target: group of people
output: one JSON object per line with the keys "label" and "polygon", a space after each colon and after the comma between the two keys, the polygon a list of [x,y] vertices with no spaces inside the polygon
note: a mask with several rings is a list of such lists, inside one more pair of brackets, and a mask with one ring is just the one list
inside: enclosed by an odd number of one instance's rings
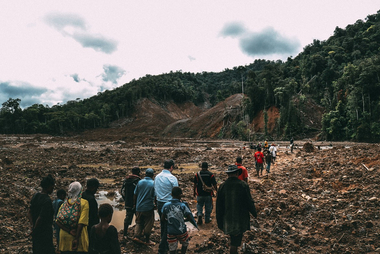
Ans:
{"label": "group of people", "polygon": [[87,179],[86,190],[82,193],[82,186],[78,181],[73,182],[69,185],[67,193],[64,189],[57,190],[57,198],[52,202],[49,196],[53,191],[55,186],[55,180],[50,174],[42,179],[41,183],[42,191],[35,194],[32,198],[30,207],[28,213],[28,217],[32,227],[32,248],[34,254],[56,254],[53,242],[53,225],[57,242],[58,250],[61,254],[78,253],[88,253],[92,254],[105,253],[121,253],[118,237],[118,233],[115,227],[109,224],[112,220],[113,210],[112,206],[108,204],[103,204],[99,207],[94,195],[100,185],[96,178]]}
{"label": "group of people", "polygon": [[[249,229],[250,214],[257,218],[255,206],[247,183],[248,173],[246,168],[242,166],[242,157],[237,157],[235,165],[229,165],[226,172],[228,176],[227,180],[218,187],[214,174],[208,170],[208,162],[201,163],[201,170],[194,175],[193,182],[193,193],[197,200],[197,222],[194,217],[186,201],[182,201],[182,190],[178,185],[178,178],[172,174],[175,165],[173,160],[166,160],[162,171],[154,177],[154,170],[150,168],[146,169],[144,178],[140,177],[141,171],[139,167],[134,167],[130,175],[125,178],[121,190],[121,194],[125,202],[126,214],[123,233],[125,237],[146,245],[154,245],[150,238],[154,222],[154,212],[156,208],[160,218],[160,233],[161,237],[158,249],[158,253],[176,253],[179,243],[181,243],[181,254],[186,252],[190,238],[185,221],[189,221],[199,230],[198,225],[210,223],[213,206],[213,196],[217,195],[216,202],[216,219],[218,227],[231,237],[231,253],[237,253],[237,249],[241,244],[243,233]],[[53,225],[55,225],[58,248],[61,254],[76,253],[121,253],[118,238],[118,233],[115,227],[109,224],[112,220],[113,208],[108,204],[102,204],[99,208],[95,197],[95,193],[100,185],[98,180],[94,178],[87,180],[86,189],[82,194],[82,185],[78,182],[74,182],[69,185],[68,191],[62,190],[57,190],[57,199],[52,202],[49,196],[53,191],[55,184],[53,176],[49,175],[41,181],[42,191],[33,196],[28,214],[32,227],[33,253],[55,253],[53,242]],[[134,216],[136,225],[132,236],[128,236],[128,228],[131,224]]]}
{"label": "group of people", "polygon": [[277,152],[277,148],[275,144],[274,142],[273,144],[269,146],[267,141],[265,141],[264,152],[262,152],[262,150],[261,146],[257,146],[257,150],[254,155],[255,160],[255,164],[257,177],[261,177],[259,176],[263,174],[264,165],[266,164],[267,177],[269,177],[270,170],[271,164],[274,164],[276,159]]}

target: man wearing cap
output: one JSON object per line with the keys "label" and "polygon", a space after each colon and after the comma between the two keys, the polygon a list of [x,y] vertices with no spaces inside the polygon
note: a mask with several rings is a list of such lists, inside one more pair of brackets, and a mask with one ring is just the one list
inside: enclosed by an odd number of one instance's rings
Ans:
{"label": "man wearing cap", "polygon": [[89,220],[87,228],[88,232],[88,237],[91,230],[91,227],[99,223],[98,210],[98,204],[96,200],[95,195],[100,185],[99,181],[95,178],[90,178],[92,179],[88,179],[86,184],[87,188],[85,192],[84,193],[83,191],[82,198],[88,201],[89,205]]}
{"label": "man wearing cap", "polygon": [[197,197],[197,207],[198,225],[202,224],[203,211],[203,207],[205,207],[205,223],[210,223],[211,219],[210,217],[213,207],[212,198],[213,190],[209,191],[203,189],[203,183],[209,187],[212,186],[215,191],[217,190],[217,184],[214,176],[208,169],[208,162],[202,162],[202,170],[195,174],[193,182],[195,183],[193,189],[194,193],[194,197]]}
{"label": "man wearing cap", "polygon": [[154,172],[153,168],[148,168],[145,172],[145,178],[139,181],[134,191],[134,203],[136,211],[136,221],[135,236],[135,240],[141,241],[142,236],[145,236],[144,242],[151,245],[150,238],[151,233],[154,222],[154,199],[155,195],[153,178]]}
{"label": "man wearing cap", "polygon": [[[172,199],[172,195],[171,195],[173,187],[178,187],[178,181],[176,177],[172,173],[174,166],[174,160],[166,160],[164,163],[164,168],[161,173],[156,176],[154,182],[154,186],[157,204],[157,210],[161,219],[162,213],[162,208],[166,202],[168,202]],[[167,253],[168,249],[169,249],[167,241],[167,222],[163,220],[160,220],[161,232],[161,239],[159,247],[159,253]]]}
{"label": "man wearing cap", "polygon": [[134,194],[135,188],[140,180],[140,168],[138,167],[133,167],[132,170],[132,174],[129,175],[124,179],[123,184],[121,190],[121,194],[125,202],[126,216],[124,220],[124,234],[125,238],[128,234],[128,228],[131,224],[135,213],[134,206]]}
{"label": "man wearing cap", "polygon": [[255,207],[250,191],[249,187],[247,183],[238,179],[238,174],[239,168],[235,165],[230,165],[226,172],[228,176],[227,180],[221,184],[217,194],[216,207],[216,215],[218,228],[224,231],[225,234],[230,235],[231,241],[230,253],[238,253],[237,250],[241,243],[244,232],[250,229],[250,213],[255,217],[257,217],[257,213]]}

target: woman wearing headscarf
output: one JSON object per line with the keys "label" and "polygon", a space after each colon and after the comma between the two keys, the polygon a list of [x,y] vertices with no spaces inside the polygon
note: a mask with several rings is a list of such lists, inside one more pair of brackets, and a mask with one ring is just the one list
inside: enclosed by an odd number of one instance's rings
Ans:
{"label": "woman wearing headscarf", "polygon": [[74,182],[69,185],[68,193],[68,197],[62,205],[58,213],[56,223],[61,228],[60,233],[59,249],[61,252],[61,254],[78,253],[88,253],[89,239],[87,229],[89,217],[89,204],[87,200],[81,198],[82,190],[82,185],[78,182]]}

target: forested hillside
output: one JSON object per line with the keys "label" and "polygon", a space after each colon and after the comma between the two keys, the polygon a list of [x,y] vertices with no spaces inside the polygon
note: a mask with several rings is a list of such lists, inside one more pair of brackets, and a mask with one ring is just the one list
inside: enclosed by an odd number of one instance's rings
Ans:
{"label": "forested hillside", "polygon": [[[12,98],[2,104],[0,115],[0,133],[5,134],[38,133],[61,134],[108,126],[112,122],[132,115],[136,103],[143,98],[149,98],[159,102],[172,101],[179,104],[188,101],[200,106],[205,104],[213,106],[234,94],[244,92],[246,99],[244,103],[246,116],[242,114],[240,128],[248,128],[249,122],[260,112],[265,114],[266,110],[274,106],[278,108],[280,113],[275,130],[278,137],[286,138],[311,132],[320,131],[320,138],[331,140],[358,140],[371,141],[380,140],[380,10],[376,13],[343,28],[336,27],[334,35],[325,41],[314,40],[311,44],[307,45],[299,55],[284,62],[280,61],[255,60],[252,64],[236,67],[219,72],[187,73],[179,71],[154,76],[150,75],[132,81],[116,89],[104,92],[87,99],[70,101],[65,104],[51,107],[36,104],[25,109],[20,109],[20,99]],[[323,107],[325,111],[322,121],[322,129],[316,129],[303,120],[303,110],[310,101]]]}

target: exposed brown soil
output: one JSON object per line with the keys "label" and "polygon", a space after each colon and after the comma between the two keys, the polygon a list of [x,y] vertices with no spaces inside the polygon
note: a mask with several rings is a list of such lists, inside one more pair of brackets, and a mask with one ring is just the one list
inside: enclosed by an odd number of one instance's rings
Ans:
{"label": "exposed brown soil", "polygon": [[[268,120],[267,126],[268,130],[269,134],[270,133],[275,129],[277,120],[279,118],[280,114],[279,109],[273,106],[267,110]],[[252,123],[254,126],[255,133],[256,132],[264,132],[264,126],[265,124],[263,111],[260,111],[257,115],[253,120]]]}
{"label": "exposed brown soil", "polygon": [[[139,101],[135,108],[134,113],[131,118],[123,118],[112,123],[110,128],[106,130],[102,129],[87,131],[80,136],[87,140],[113,140],[117,139],[130,140],[130,139],[139,140],[147,138],[167,137],[192,138],[200,139],[203,138],[209,138],[213,139],[223,137],[231,137],[231,126],[242,119],[243,111],[243,94],[235,94],[211,108],[206,108],[197,106],[190,102],[179,104],[172,102],[161,103],[146,98]],[[275,106],[267,110],[268,114],[268,133],[273,132],[276,126],[276,122],[279,116],[279,111]],[[263,113],[259,112],[251,122],[255,132],[264,132],[264,122]]]}
{"label": "exposed brown soil", "polygon": [[[178,178],[185,195],[184,200],[188,201],[193,212],[197,211],[192,193],[192,179],[197,169],[189,169],[186,165],[208,161],[220,184],[226,179],[225,171],[227,165],[232,164],[237,156],[244,156],[243,164],[248,167],[250,175],[249,185],[258,211],[258,220],[251,219],[251,230],[245,233],[240,251],[246,253],[371,253],[380,252],[379,233],[379,193],[380,147],[376,144],[333,143],[331,147],[323,143],[311,143],[305,146],[313,146],[313,151],[306,151],[301,148],[305,141],[294,141],[298,145],[291,154],[287,144],[279,142],[277,162],[273,167],[269,178],[264,177],[258,178],[254,175],[254,165],[253,150],[243,148],[247,145],[242,142],[222,140],[217,141],[184,139],[153,139],[141,138],[137,140],[121,135],[118,139],[107,141],[94,141],[84,136],[61,138],[46,136],[0,136],[0,253],[30,253],[31,248],[30,229],[26,214],[32,195],[38,190],[41,177],[51,173],[57,181],[56,189],[67,188],[70,182],[77,180],[84,184],[86,178],[93,177],[112,180],[104,182],[100,190],[106,190],[111,193],[120,189],[123,177],[132,166],[137,165],[142,167],[153,166],[160,168],[164,159],[171,158],[175,160],[178,168],[173,172]],[[215,219],[211,224],[201,226],[199,232],[193,230],[188,253],[228,253],[229,239],[216,226]],[[120,242],[124,253],[157,253],[158,243],[153,247],[142,246],[122,238],[120,232]],[[159,243],[159,222],[156,222],[151,241]]]}

